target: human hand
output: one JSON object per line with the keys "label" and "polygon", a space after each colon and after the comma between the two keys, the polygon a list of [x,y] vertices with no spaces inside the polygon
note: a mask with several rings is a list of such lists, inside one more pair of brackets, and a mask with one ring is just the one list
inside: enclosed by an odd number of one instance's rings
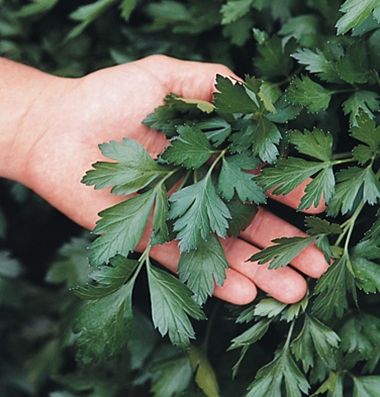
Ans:
{"label": "human hand", "polygon": [[[161,152],[167,143],[165,136],[144,127],[141,122],[154,108],[161,104],[165,95],[172,92],[186,98],[211,99],[216,74],[234,75],[229,69],[221,65],[181,61],[163,56],[151,56],[138,61],[101,70],[79,79],[49,78],[49,87],[45,89],[38,106],[47,112],[42,125],[37,111],[31,110],[22,124],[34,129],[33,138],[29,142],[29,148],[25,151],[24,166],[15,178],[28,186],[58,209],[79,224],[90,229],[94,227],[100,211],[124,199],[112,195],[107,191],[94,190],[80,183],[82,176],[96,160],[102,160],[97,144],[113,140],[121,140],[124,136],[139,141],[153,157]],[[245,261],[260,249],[271,244],[271,240],[281,237],[304,236],[303,232],[266,210],[261,208],[248,228],[237,238],[229,238],[222,241],[230,265],[224,285],[215,287],[214,295],[235,304],[247,304],[255,298],[258,287],[280,301],[287,303],[294,303],[303,297],[307,288],[305,279],[295,269],[308,276],[318,277],[328,268],[323,255],[313,244],[292,261],[293,268],[289,267],[268,271],[267,266]],[[149,252],[153,258],[172,271],[176,271],[180,252],[175,241],[154,248]],[[286,196],[272,196],[277,200],[293,208],[297,207],[306,185],[302,185]],[[307,212],[317,212],[324,209],[322,205]],[[143,249],[144,241],[138,248]],[[52,92],[58,93],[55,98]]]}

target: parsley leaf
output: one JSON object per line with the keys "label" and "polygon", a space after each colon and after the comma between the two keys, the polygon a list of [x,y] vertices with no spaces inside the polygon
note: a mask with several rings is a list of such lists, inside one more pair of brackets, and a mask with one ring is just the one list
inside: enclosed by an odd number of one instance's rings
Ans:
{"label": "parsley leaf", "polygon": [[363,376],[359,377],[353,377],[354,385],[354,392],[353,397],[371,397],[375,396],[378,392],[380,388],[380,376]]}
{"label": "parsley leaf", "polygon": [[352,264],[355,276],[355,280],[357,287],[364,291],[366,293],[373,293],[380,292],[380,265],[374,262],[362,257],[354,257],[352,260]]}
{"label": "parsley leaf", "polygon": [[322,161],[330,161],[332,157],[332,153],[333,139],[331,134],[327,133],[320,129],[315,128],[311,131],[304,130],[304,132],[297,130],[291,130],[289,136],[289,140],[296,148],[298,152],[309,156]]}
{"label": "parsley leaf", "polygon": [[[132,318],[132,294],[135,277],[130,278],[137,268],[139,262],[118,257],[111,262],[111,266],[102,268],[94,276],[99,286],[88,286],[78,290],[80,296],[91,300],[81,307],[73,328],[74,332],[78,334],[76,341],[79,359],[85,364],[89,364],[97,361],[100,359],[106,359],[119,353],[128,344],[128,334],[130,330]],[[126,284],[123,283],[129,279]]]}
{"label": "parsley leaf", "polygon": [[315,359],[318,357],[324,362],[327,367],[332,368],[334,367],[334,361],[332,352],[337,349],[340,341],[340,339],[336,333],[331,329],[317,319],[306,314],[303,327],[299,334],[294,340],[291,345],[292,352],[297,360],[301,361],[305,372],[306,372],[315,365]]}
{"label": "parsley leaf", "polygon": [[325,163],[319,162],[307,161],[300,158],[290,157],[288,158],[279,160],[274,167],[270,167],[264,168],[260,176],[258,177],[260,182],[266,190],[273,188],[273,193],[279,195],[287,194],[304,181],[313,175],[321,171],[325,167]]}
{"label": "parsley leaf", "polygon": [[150,190],[142,194],[138,195],[105,210],[99,213],[101,218],[97,223],[93,233],[100,236],[89,246],[90,252],[89,256],[91,264],[98,266],[109,261],[114,255],[119,254],[126,256],[133,250],[141,239],[153,207],[155,197],[154,190]]}
{"label": "parsley leaf", "polygon": [[323,52],[318,49],[314,51],[308,48],[296,50],[296,52],[291,56],[295,59],[301,64],[306,66],[306,70],[312,73],[316,73],[320,79],[330,82],[339,82],[340,80],[336,72],[335,68],[334,63],[328,60],[325,56]]}
{"label": "parsley leaf", "polygon": [[255,181],[255,175],[247,173],[243,170],[244,164],[241,164],[241,156],[239,155],[229,157],[223,157],[222,167],[219,175],[218,186],[220,192],[225,199],[230,200],[234,197],[235,191],[241,202],[254,202],[258,204],[265,202],[266,198],[260,186]]}
{"label": "parsley leaf", "polygon": [[276,397],[281,395],[281,385],[284,382],[287,395],[294,397],[301,397],[302,393],[307,394],[310,386],[306,379],[295,363],[291,355],[289,347],[285,346],[282,350],[273,360],[258,371],[254,381],[249,387],[246,397]]}
{"label": "parsley leaf", "polygon": [[365,90],[361,90],[356,92],[343,102],[343,107],[344,113],[350,115],[350,125],[356,127],[359,125],[358,120],[361,112],[365,113],[370,119],[374,119],[374,112],[380,111],[380,103],[378,94],[372,91]]}
{"label": "parsley leaf", "polygon": [[125,138],[121,142],[111,141],[111,142],[99,145],[101,151],[104,156],[117,161],[117,163],[105,162],[98,162],[93,165],[93,169],[87,172],[81,181],[87,185],[94,185],[96,189],[100,189],[108,187],[112,187],[112,193],[125,195],[133,193],[166,176],[170,169],[155,162],[141,145],[136,141]]}
{"label": "parsley leaf", "polygon": [[373,172],[371,168],[367,168],[363,169],[358,167],[353,167],[339,171],[337,178],[336,192],[329,204],[328,213],[331,215],[336,215],[340,210],[343,215],[352,210],[357,199],[359,198],[372,205],[375,204],[380,197],[380,183]]}
{"label": "parsley leaf", "polygon": [[264,162],[273,163],[276,159],[278,155],[278,150],[276,145],[280,142],[281,135],[276,125],[265,117],[261,116],[256,120],[245,120],[239,133],[234,133],[230,136],[231,146],[233,150],[240,151],[246,150],[247,148],[251,147],[253,154],[259,157]]}
{"label": "parsley leaf", "polygon": [[255,103],[248,94],[243,84],[239,82],[233,83],[229,78],[218,75],[216,79],[216,88],[217,90],[214,94],[214,100],[215,106],[217,111],[221,113],[255,113],[258,109],[258,104]]}
{"label": "parsley leaf", "polygon": [[201,167],[211,156],[214,152],[206,136],[199,127],[186,125],[184,126],[179,126],[177,129],[179,135],[170,140],[171,145],[165,150],[161,156],[161,159],[165,162],[177,165],[182,165],[189,169],[195,169]]}
{"label": "parsley leaf", "polygon": [[221,237],[225,237],[228,226],[228,220],[231,216],[227,206],[217,194],[210,175],[206,175],[202,180],[184,188],[174,193],[170,198],[171,205],[170,212],[170,218],[175,220],[174,225],[174,229],[177,233],[177,237],[180,241],[179,245],[182,252],[191,250],[196,248],[201,240],[207,239],[210,233],[214,232]]}
{"label": "parsley leaf", "polygon": [[216,284],[223,285],[226,275],[225,271],[229,267],[225,257],[223,249],[217,237],[211,235],[207,240],[201,240],[196,249],[188,252],[183,252],[180,257],[178,268],[180,280],[186,283],[189,288],[194,294],[196,301],[201,304],[205,302],[208,296],[211,296]]}
{"label": "parsley leaf", "polygon": [[206,318],[198,305],[192,299],[190,290],[176,278],[166,272],[152,266],[147,266],[148,279],[151,302],[152,317],[154,325],[159,331],[162,336],[168,334],[171,341],[174,345],[185,346],[189,345],[189,339],[194,339],[194,331],[188,316],[200,320]]}
{"label": "parsley leaf", "polygon": [[379,0],[347,0],[341,5],[340,10],[344,15],[340,17],[336,24],[337,32],[338,35],[347,33],[350,30],[358,26],[367,19],[376,7],[380,6]]}
{"label": "parsley leaf", "polygon": [[308,111],[312,113],[316,113],[327,109],[329,105],[332,93],[331,91],[325,88],[319,84],[315,82],[307,76],[301,76],[301,78],[295,77],[292,81],[287,91],[287,97],[290,102],[295,105],[299,105],[307,108]]}
{"label": "parsley leaf", "polygon": [[297,256],[309,245],[315,240],[315,237],[301,237],[281,238],[273,240],[274,245],[267,247],[253,255],[250,259],[252,261],[258,261],[259,264],[264,264],[269,263],[269,269],[276,269],[287,265]]}
{"label": "parsley leaf", "polygon": [[330,319],[335,313],[337,317],[341,317],[348,306],[347,292],[354,289],[354,282],[353,277],[348,267],[348,260],[346,256],[343,256],[333,264],[332,264],[325,274],[318,280],[313,294],[316,296],[313,307],[313,313],[319,317],[326,320]]}

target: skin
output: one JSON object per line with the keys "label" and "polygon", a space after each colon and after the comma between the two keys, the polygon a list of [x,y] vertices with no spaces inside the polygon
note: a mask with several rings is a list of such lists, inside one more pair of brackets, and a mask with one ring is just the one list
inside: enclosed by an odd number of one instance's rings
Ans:
{"label": "skin", "polygon": [[[119,202],[122,198],[113,196],[106,190],[95,190],[80,183],[81,178],[94,162],[103,160],[97,144],[126,137],[139,141],[154,158],[168,145],[164,136],[143,126],[141,122],[153,109],[161,104],[165,95],[172,92],[184,97],[211,100],[216,74],[238,78],[224,65],[182,61],[164,56],[151,56],[131,63],[100,70],[80,78],[72,79],[55,77],[25,66],[0,58],[1,81],[0,86],[0,175],[24,184],[74,221],[86,228],[92,229],[97,221],[99,211]],[[328,268],[323,255],[313,244],[307,248],[287,267],[275,270],[246,261],[252,254],[269,245],[274,238],[306,235],[302,231],[267,211],[261,208],[249,227],[237,238],[229,238],[222,241],[230,267],[224,285],[215,287],[214,296],[235,304],[247,304],[255,299],[258,288],[284,303],[296,303],[305,295],[307,288],[305,276],[317,278]],[[151,256],[173,272],[177,270],[179,252],[176,241],[152,248]],[[285,196],[271,196],[276,200],[293,208],[297,208],[307,182]],[[325,210],[322,202],[318,207],[309,209],[307,213],[317,213]],[[143,250],[147,241],[144,237],[137,250]]]}

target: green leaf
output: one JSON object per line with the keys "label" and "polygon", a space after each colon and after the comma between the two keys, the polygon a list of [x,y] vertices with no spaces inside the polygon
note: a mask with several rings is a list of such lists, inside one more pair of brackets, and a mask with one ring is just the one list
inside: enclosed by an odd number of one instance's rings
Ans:
{"label": "green leaf", "polygon": [[222,24],[229,24],[236,21],[241,18],[249,12],[255,0],[236,0],[234,1],[229,1],[223,5],[221,9],[222,17]]}
{"label": "green leaf", "polygon": [[281,92],[276,85],[272,84],[269,83],[264,81],[260,86],[260,88],[258,94],[266,110],[272,113],[277,113],[276,109],[274,105],[279,98],[281,94]]}
{"label": "green leaf", "polygon": [[169,397],[176,396],[187,388],[191,380],[193,372],[189,358],[185,354],[181,354],[161,360],[153,365],[151,370],[153,377],[151,389],[155,397]]}
{"label": "green leaf", "polygon": [[241,155],[237,155],[230,157],[223,157],[222,167],[219,175],[218,186],[220,193],[225,199],[230,200],[235,196],[235,192],[241,201],[244,202],[264,203],[266,199],[265,195],[260,186],[255,181],[255,175],[245,172],[239,163]]}
{"label": "green leaf", "polygon": [[69,287],[87,282],[90,269],[89,265],[87,247],[89,242],[87,238],[72,238],[70,242],[62,246],[58,253],[59,257],[56,261],[53,262],[48,271],[45,278],[46,281],[52,283],[65,283]]}
{"label": "green leaf", "polygon": [[317,392],[314,392],[312,396],[326,393],[327,391],[327,397],[343,397],[343,374],[338,372],[330,372],[328,377],[316,391]]}
{"label": "green leaf", "polygon": [[358,125],[353,127],[351,130],[351,136],[357,140],[365,144],[371,148],[375,150],[379,148],[380,144],[380,126],[376,126],[375,121],[371,119],[371,117],[363,113],[361,113],[358,121]]}
{"label": "green leaf", "polygon": [[380,292],[380,265],[376,263],[365,258],[359,257],[354,257],[352,260],[353,269],[354,271],[356,286],[366,293],[373,293]]}
{"label": "green leaf", "polygon": [[357,83],[362,84],[367,82],[369,77],[368,64],[368,57],[367,50],[365,46],[362,42],[357,42],[347,49],[345,56],[339,59],[336,65],[337,72],[341,79],[351,84]]}
{"label": "green leaf", "polygon": [[0,278],[9,278],[11,279],[16,278],[21,274],[23,270],[21,264],[15,259],[10,256],[9,252],[5,251],[0,251]]}
{"label": "green leaf", "polygon": [[315,298],[313,306],[313,313],[322,319],[327,320],[334,316],[341,317],[348,306],[347,292],[353,289],[353,277],[348,267],[348,261],[345,255],[332,264],[325,274],[318,280],[314,292]]}
{"label": "green leaf", "polygon": [[102,298],[115,292],[125,284],[130,279],[137,269],[138,263],[137,261],[128,259],[120,255],[117,255],[110,260],[110,266],[105,265],[90,273],[88,277],[96,283],[92,284],[81,285],[74,289],[74,293],[82,299],[92,300]]}
{"label": "green leaf", "polygon": [[250,259],[252,261],[258,261],[259,264],[264,264],[269,263],[269,269],[276,269],[287,265],[306,248],[315,240],[315,237],[294,237],[290,238],[281,238],[273,240],[274,245],[267,247],[253,255]]}
{"label": "green leaf", "polygon": [[250,384],[246,397],[277,397],[282,395],[281,388],[282,383],[284,382],[287,396],[291,397],[301,397],[303,393],[307,394],[309,390],[310,386],[303,374],[299,369],[293,359],[290,353],[289,348],[285,347],[273,360],[258,371],[254,381]]}
{"label": "green leaf", "polygon": [[99,360],[105,360],[121,352],[126,346],[128,342],[128,334],[131,326],[132,316],[132,294],[134,283],[134,277],[130,281],[122,286],[114,292],[102,298],[89,301],[80,309],[79,314],[75,321],[74,330],[77,334],[76,343],[78,351],[78,358],[85,364],[92,364]]}
{"label": "green leaf", "polygon": [[215,117],[210,119],[203,121],[197,124],[197,127],[201,129],[214,146],[220,146],[226,139],[230,135],[231,131],[231,125],[227,121],[220,117]]}
{"label": "green leaf", "polygon": [[320,79],[330,82],[339,82],[340,80],[336,72],[335,68],[334,63],[328,60],[325,56],[323,52],[318,49],[314,51],[305,47],[304,49],[300,49],[291,56],[301,64],[306,66],[305,69],[311,73],[316,73]]}
{"label": "green leaf", "polygon": [[216,109],[221,113],[225,113],[229,114],[236,113],[247,113],[247,114],[256,112],[258,110],[258,106],[250,97],[247,93],[245,88],[243,84],[239,82],[235,82],[235,84],[228,78],[217,74],[216,83],[216,88],[217,90],[214,95],[214,101]]}
{"label": "green leaf", "polygon": [[207,239],[210,233],[214,232],[221,237],[225,237],[228,226],[228,221],[231,217],[230,213],[226,205],[217,194],[213,183],[210,176],[207,176],[200,181],[192,185],[186,187],[174,193],[170,198],[171,205],[170,212],[170,219],[176,219],[174,226],[174,231],[177,232],[181,252],[188,251],[196,248],[200,241]]}
{"label": "green leaf", "polygon": [[337,22],[335,26],[337,29],[337,33],[338,35],[347,33],[350,30],[358,26],[368,18],[375,8],[380,5],[380,0],[346,0],[341,6],[339,10],[344,14]]}
{"label": "green leaf", "polygon": [[87,27],[91,23],[110,7],[114,4],[115,0],[97,0],[90,4],[85,5],[81,6],[71,13],[70,16],[71,20],[81,22],[67,34],[66,40],[70,40],[80,35]]}
{"label": "green leaf", "polygon": [[167,222],[169,211],[168,194],[164,184],[161,184],[157,191],[155,202],[155,208],[153,220],[153,232],[151,238],[151,244],[162,244],[170,240],[168,224]]}
{"label": "green leaf", "polygon": [[270,79],[280,76],[287,76],[291,70],[293,62],[290,57],[290,46],[283,47],[282,41],[279,37],[273,36],[257,47],[257,53],[254,60],[254,64],[260,77],[266,77]]}
{"label": "green leaf", "polygon": [[378,353],[380,345],[380,322],[378,317],[361,312],[359,312],[348,317],[340,330],[340,335],[342,340],[341,345],[341,351],[345,354],[344,359],[353,366],[360,361],[367,361],[367,365],[372,366],[371,373],[376,366],[379,359]]}
{"label": "green leaf", "polygon": [[354,392],[353,397],[375,397],[378,393],[380,389],[380,376],[363,376],[361,377],[353,377],[354,385]]}
{"label": "green leaf", "polygon": [[289,40],[293,38],[299,42],[301,46],[309,46],[313,45],[316,40],[318,21],[317,16],[309,14],[311,15],[300,15],[289,19],[282,27],[278,33],[281,36],[283,36],[282,43],[283,47],[287,44]]}
{"label": "green leaf", "polygon": [[290,157],[288,158],[279,160],[274,167],[268,167],[264,168],[261,174],[258,178],[264,189],[273,189],[273,193],[279,195],[287,194],[293,190],[303,182],[310,177],[324,169],[325,164],[321,162],[317,162],[307,161],[300,158]]}
{"label": "green leaf", "polygon": [[306,372],[315,365],[315,359],[318,357],[324,362],[327,367],[333,368],[335,364],[333,352],[338,348],[340,339],[336,333],[331,329],[317,319],[306,315],[303,327],[298,336],[292,341],[291,348],[296,359],[302,362],[304,372]]}
{"label": "green leaf", "polygon": [[231,218],[229,222],[228,235],[231,236],[237,236],[250,224],[257,212],[257,206],[247,203],[243,203],[238,199],[236,198],[227,203],[227,205],[231,215]]}
{"label": "green leaf", "polygon": [[205,302],[208,296],[212,295],[216,283],[222,286],[226,276],[226,270],[228,267],[228,263],[225,257],[223,249],[218,239],[211,234],[207,240],[201,240],[195,249],[191,251],[182,253],[179,260],[178,269],[181,281],[185,282],[191,291],[194,293],[196,301],[201,304]]}
{"label": "green leaf", "polygon": [[174,345],[185,346],[189,345],[189,340],[194,338],[194,331],[190,321],[189,316],[197,320],[206,319],[200,307],[192,299],[190,290],[173,276],[162,270],[156,268],[150,265],[148,268],[148,279],[151,302],[152,318],[155,326],[162,336],[168,334],[171,341]]}
{"label": "green leaf", "polygon": [[128,21],[132,13],[137,6],[138,0],[122,0],[120,5],[121,15],[126,21]]}
{"label": "green leaf", "polygon": [[343,102],[343,109],[345,114],[350,116],[350,125],[354,127],[358,127],[359,123],[359,117],[362,112],[366,114],[370,120],[374,118],[374,112],[380,111],[380,103],[378,94],[374,92],[365,90],[361,90],[356,92]]}
{"label": "green leaf", "polygon": [[206,397],[220,397],[219,385],[217,379],[215,372],[205,354],[199,349],[194,346],[192,346],[189,352],[189,356],[191,364],[195,373],[195,381],[199,388],[202,390]]}
{"label": "green leaf", "polygon": [[307,229],[307,233],[310,235],[329,234],[338,234],[342,233],[342,229],[340,225],[336,223],[330,223],[329,221],[314,216],[310,216],[305,218],[305,225]]}
{"label": "green leaf", "polygon": [[130,251],[133,251],[141,239],[148,221],[148,219],[153,207],[155,196],[154,191],[150,190],[145,193],[138,195],[105,210],[99,213],[100,219],[97,223],[93,233],[100,236],[89,246],[90,251],[89,258],[91,263],[96,266],[106,263],[115,255],[120,254],[124,256],[128,255]]}
{"label": "green leaf", "polygon": [[265,117],[260,117],[256,120],[246,120],[240,132],[234,133],[230,136],[231,146],[234,150],[240,152],[246,150],[250,147],[252,148],[252,152],[254,156],[258,156],[264,162],[272,163],[276,160],[278,153],[277,145],[280,141],[281,135],[276,125],[270,121]]}
{"label": "green leaf", "polygon": [[207,161],[211,156],[215,152],[210,145],[206,135],[199,127],[185,125],[177,128],[178,133],[179,135],[171,139],[171,145],[165,150],[161,156],[162,160],[169,163],[177,165],[182,165],[189,169],[195,169],[200,167],[207,162]]}
{"label": "green leaf", "polygon": [[15,15],[22,18],[24,17],[28,17],[45,13],[52,9],[58,2],[58,0],[33,0],[31,4],[28,4],[23,6],[17,11]]}
{"label": "green leaf", "polygon": [[353,167],[339,171],[337,175],[337,182],[335,194],[329,204],[328,213],[335,216],[340,210],[343,215],[349,212],[353,207],[355,202],[359,198],[371,205],[375,204],[380,197],[380,183],[373,172],[371,168],[367,168],[363,169],[358,167]]}
{"label": "green leaf", "polygon": [[304,210],[312,206],[317,207],[323,198],[325,203],[329,202],[334,193],[335,181],[335,177],[333,172],[333,168],[331,166],[324,169],[307,185],[305,189],[305,193],[298,208],[300,210]]}
{"label": "green leaf", "polygon": [[[198,103],[190,103],[183,100],[175,94],[170,94],[165,97],[164,101],[164,105],[155,108],[154,112],[150,114],[144,119],[143,124],[153,129],[163,132],[166,136],[171,137],[176,136],[178,126],[186,123],[184,122],[199,121],[205,114],[198,108]],[[180,3],[179,7],[183,7]]]}
{"label": "green leaf", "polygon": [[255,343],[261,339],[266,333],[272,320],[270,319],[264,319],[259,321],[245,331],[241,334],[233,339],[232,338],[231,344],[228,350],[232,350],[251,345]]}
{"label": "green leaf", "polygon": [[254,313],[253,311],[254,316],[262,317],[273,318],[279,314],[285,309],[287,305],[276,300],[272,298],[264,298],[258,303],[254,306]]}
{"label": "green leaf", "polygon": [[289,136],[289,141],[294,145],[295,145],[298,152],[319,160],[327,162],[331,160],[332,156],[333,138],[331,134],[320,129],[315,128],[311,131],[305,130],[302,132],[298,130],[291,130]]}
{"label": "green leaf", "polygon": [[121,142],[113,141],[100,145],[101,152],[104,156],[117,161],[116,163],[106,162],[98,162],[93,165],[93,169],[87,172],[81,182],[87,185],[94,185],[96,189],[100,189],[108,187],[112,187],[112,193],[117,194],[125,195],[133,193],[146,187],[150,184],[166,176],[170,170],[169,168],[161,165],[154,161],[142,146],[136,141],[125,138]]}
{"label": "green leaf", "polygon": [[287,97],[290,102],[295,105],[299,105],[305,107],[309,112],[313,113],[317,113],[327,109],[329,105],[332,93],[331,91],[325,88],[312,80],[307,76],[301,76],[301,78],[295,77],[292,81],[287,91]]}

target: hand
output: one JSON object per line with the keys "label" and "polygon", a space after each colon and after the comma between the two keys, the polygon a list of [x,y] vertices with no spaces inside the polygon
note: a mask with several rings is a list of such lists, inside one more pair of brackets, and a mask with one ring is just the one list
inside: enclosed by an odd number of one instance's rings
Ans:
{"label": "hand", "polygon": [[[27,185],[58,209],[79,224],[90,229],[94,227],[98,211],[118,203],[123,198],[112,196],[107,190],[96,191],[79,183],[81,178],[94,162],[102,159],[97,144],[113,140],[120,140],[125,136],[140,141],[153,157],[161,152],[167,143],[163,135],[148,129],[140,123],[154,108],[161,104],[164,96],[171,92],[187,98],[211,99],[216,74],[234,75],[229,69],[221,65],[182,61],[163,56],[151,56],[138,61],[101,70],[79,79],[69,79],[53,78],[44,92],[50,94],[40,97],[39,108],[45,99],[45,118],[42,127],[36,111],[31,110],[23,124],[35,127],[36,132],[24,158],[25,163],[16,179]],[[307,287],[305,279],[295,269],[310,277],[318,277],[328,268],[323,255],[313,244],[304,250],[293,262],[292,266],[275,270],[245,261],[260,248],[270,245],[273,238],[297,236],[304,236],[303,232],[262,208],[257,214],[250,226],[237,238],[228,238],[222,242],[230,265],[224,286],[215,288],[214,296],[236,304],[247,304],[255,298],[258,287],[280,301],[292,304],[304,296]],[[154,247],[151,252],[152,257],[171,270],[176,271],[179,255],[178,244],[172,242]],[[300,186],[287,196],[274,196],[273,198],[293,208],[297,208],[305,186]],[[322,204],[319,208],[312,208],[307,212],[317,212],[323,210]],[[138,247],[143,250],[143,243]]]}

